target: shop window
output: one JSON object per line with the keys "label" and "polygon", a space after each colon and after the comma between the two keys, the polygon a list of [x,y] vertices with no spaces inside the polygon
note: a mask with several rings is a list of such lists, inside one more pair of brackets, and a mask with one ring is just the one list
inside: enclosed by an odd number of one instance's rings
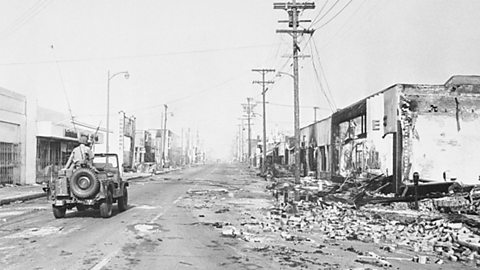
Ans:
{"label": "shop window", "polygon": [[0,142],[0,184],[12,184],[20,182],[20,145],[12,143]]}

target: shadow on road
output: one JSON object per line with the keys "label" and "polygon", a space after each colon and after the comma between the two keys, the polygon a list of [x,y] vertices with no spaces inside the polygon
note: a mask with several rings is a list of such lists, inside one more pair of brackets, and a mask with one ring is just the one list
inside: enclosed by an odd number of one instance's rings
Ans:
{"label": "shadow on road", "polygon": [[[65,218],[79,218],[77,217],[86,218],[102,218],[100,215],[100,210],[91,208],[81,211],[76,210],[78,209],[73,208],[73,209],[66,213]],[[126,210],[123,212],[118,211],[118,206],[114,205],[112,211],[112,215],[110,218],[128,211],[131,209],[137,207],[134,205],[128,205]]]}

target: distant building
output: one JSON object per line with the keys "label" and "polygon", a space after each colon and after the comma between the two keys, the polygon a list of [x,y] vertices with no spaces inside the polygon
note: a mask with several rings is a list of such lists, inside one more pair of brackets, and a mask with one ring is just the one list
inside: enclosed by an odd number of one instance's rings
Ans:
{"label": "distant building", "polygon": [[[154,154],[156,163],[161,164],[162,167],[166,167],[175,166],[181,164],[183,153],[181,143],[182,138],[170,130],[165,131],[164,129],[151,129],[147,131],[149,132],[152,143],[151,142],[150,152]],[[164,142],[164,137],[166,134],[166,139]],[[163,149],[165,142],[165,152]]]}

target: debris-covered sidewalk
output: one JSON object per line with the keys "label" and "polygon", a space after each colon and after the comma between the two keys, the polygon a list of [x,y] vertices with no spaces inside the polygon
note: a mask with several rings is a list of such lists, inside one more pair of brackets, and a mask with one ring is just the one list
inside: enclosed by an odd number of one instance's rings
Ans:
{"label": "debris-covered sidewalk", "polygon": [[[237,259],[254,264],[256,259],[268,260],[283,269],[379,269],[383,268],[404,269],[474,269],[480,265],[480,257],[478,252],[480,245],[480,237],[467,225],[437,211],[412,211],[409,203],[399,202],[382,205],[366,205],[360,208],[351,204],[316,196],[300,196],[281,183],[272,184],[254,176],[254,172],[241,171],[232,179],[226,179],[223,185],[209,186],[207,182],[188,192],[176,206],[190,208],[200,221],[195,226],[210,226],[226,239],[224,245],[234,246],[245,255]],[[429,200],[420,203],[421,209],[429,210],[432,206]],[[308,185],[304,185],[303,189],[308,191]]]}

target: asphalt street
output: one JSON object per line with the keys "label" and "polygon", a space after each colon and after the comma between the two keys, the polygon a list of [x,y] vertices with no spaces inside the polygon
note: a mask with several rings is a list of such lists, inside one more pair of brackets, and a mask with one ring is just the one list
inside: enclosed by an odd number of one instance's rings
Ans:
{"label": "asphalt street", "polygon": [[155,176],[131,183],[129,190],[129,209],[121,214],[114,206],[114,215],[107,219],[101,218],[98,211],[92,210],[81,212],[74,210],[68,210],[65,219],[55,219],[46,200],[42,199],[5,206],[0,209],[0,269],[240,269],[269,268],[273,265],[266,265],[259,259],[256,264],[238,261],[245,256],[236,246],[237,240],[221,237],[220,233],[210,226],[204,226],[201,221],[202,217],[188,207],[177,206],[189,190],[208,187],[218,187],[226,178],[226,170],[218,165],[208,165],[161,176]]}
{"label": "asphalt street", "polygon": [[358,262],[359,254],[377,254],[386,258],[392,265],[391,269],[475,269],[471,265],[446,261],[440,265],[433,262],[438,259],[432,254],[427,254],[431,260],[426,265],[411,261],[416,253],[407,247],[399,247],[394,251],[386,251],[383,244],[350,240],[336,240],[321,231],[318,223],[300,230],[293,229],[291,223],[300,217],[291,216],[288,220],[271,213],[277,211],[279,204],[265,188],[269,183],[255,175],[254,171],[241,164],[211,164],[131,181],[129,189],[129,208],[120,214],[115,204],[113,216],[107,219],[101,218],[99,211],[89,210],[82,212],[70,209],[64,219],[55,219],[46,198],[0,206],[0,269],[160,269],[373,269],[383,268],[368,262]]}

